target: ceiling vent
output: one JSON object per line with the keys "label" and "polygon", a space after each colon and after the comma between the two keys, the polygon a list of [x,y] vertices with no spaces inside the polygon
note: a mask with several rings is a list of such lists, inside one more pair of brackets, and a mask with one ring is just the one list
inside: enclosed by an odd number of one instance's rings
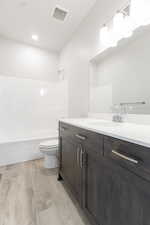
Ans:
{"label": "ceiling vent", "polygon": [[53,17],[58,20],[63,21],[64,21],[68,13],[67,11],[58,7],[56,7],[53,14]]}

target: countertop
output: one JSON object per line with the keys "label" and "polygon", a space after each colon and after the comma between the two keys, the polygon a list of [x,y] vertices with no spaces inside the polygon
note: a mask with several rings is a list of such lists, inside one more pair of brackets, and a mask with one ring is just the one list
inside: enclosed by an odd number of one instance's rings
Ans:
{"label": "countertop", "polygon": [[121,123],[118,123],[107,120],[96,119],[90,118],[83,118],[81,119],[62,119],[59,121],[78,127],[92,131],[98,133],[116,138],[129,142],[133,143],[150,148],[150,125],[141,125],[130,123],[125,122]]}

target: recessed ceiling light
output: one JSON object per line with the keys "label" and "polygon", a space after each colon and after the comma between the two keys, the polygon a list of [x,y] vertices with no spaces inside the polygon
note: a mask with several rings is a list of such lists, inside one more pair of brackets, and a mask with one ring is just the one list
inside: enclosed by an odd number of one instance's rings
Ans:
{"label": "recessed ceiling light", "polygon": [[20,7],[26,7],[28,4],[29,3],[25,0],[21,0],[19,4]]}
{"label": "recessed ceiling light", "polygon": [[39,39],[38,35],[34,34],[33,36],[32,34],[32,38],[34,41],[38,41]]}

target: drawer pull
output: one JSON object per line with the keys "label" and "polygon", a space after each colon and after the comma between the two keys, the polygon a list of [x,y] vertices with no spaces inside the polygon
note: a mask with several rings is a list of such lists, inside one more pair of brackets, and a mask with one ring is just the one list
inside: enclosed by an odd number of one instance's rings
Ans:
{"label": "drawer pull", "polygon": [[79,167],[80,163],[80,145],[77,149],[77,164]]}
{"label": "drawer pull", "polygon": [[77,164],[82,170],[83,166],[83,159],[84,151],[81,144],[77,147]]}
{"label": "drawer pull", "polygon": [[136,164],[140,163],[138,161],[134,159],[124,155],[114,150],[112,150],[112,153],[120,157],[121,158],[131,162],[135,164]]}
{"label": "drawer pull", "polygon": [[80,167],[82,170],[83,166],[83,162],[84,150],[82,146],[81,145],[80,158]]}
{"label": "drawer pull", "polygon": [[67,130],[67,128],[63,127],[61,127],[62,132],[63,131]]}
{"label": "drawer pull", "polygon": [[78,134],[74,135],[79,139],[82,140],[86,140],[86,137],[84,136],[82,136]]}

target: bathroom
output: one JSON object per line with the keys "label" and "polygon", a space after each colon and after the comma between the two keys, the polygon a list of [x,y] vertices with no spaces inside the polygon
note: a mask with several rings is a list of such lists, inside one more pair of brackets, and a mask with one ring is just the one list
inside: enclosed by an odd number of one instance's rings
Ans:
{"label": "bathroom", "polygon": [[150,37],[150,0],[44,0],[13,0],[0,0],[0,7],[0,154],[0,225],[45,225],[49,224],[58,225],[150,225],[150,217],[149,213],[150,203],[150,99],[149,77],[150,69],[149,65],[150,53],[149,49]]}

